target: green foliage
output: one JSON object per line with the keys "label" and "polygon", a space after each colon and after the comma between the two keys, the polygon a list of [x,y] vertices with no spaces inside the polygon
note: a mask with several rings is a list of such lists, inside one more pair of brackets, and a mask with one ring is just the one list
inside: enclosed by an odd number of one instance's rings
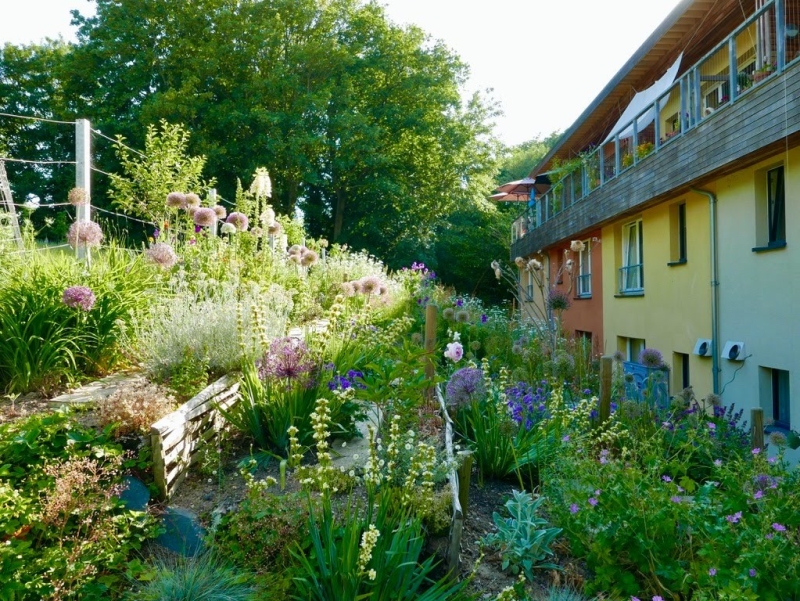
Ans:
{"label": "green foliage", "polygon": [[218,601],[245,601],[255,599],[255,589],[251,584],[249,575],[241,573],[225,564],[218,554],[205,552],[191,557],[176,557],[170,560],[162,560],[156,563],[152,578],[126,597],[132,601],[187,601],[191,600]]}
{"label": "green foliage", "polygon": [[133,555],[145,539],[156,534],[154,522],[146,513],[124,510],[114,496],[121,478],[122,448],[110,442],[107,433],[99,433],[79,427],[64,413],[41,415],[0,426],[0,541],[0,579],[3,583],[0,600],[76,599],[97,600],[118,598],[127,581],[126,573],[134,578],[145,569]]}
{"label": "green foliage", "polygon": [[539,136],[507,149],[500,162],[499,169],[496,179],[498,185],[527,177],[531,171],[543,159],[558,140],[561,135],[560,131],[554,131],[542,140]]}
{"label": "green foliage", "polygon": [[218,555],[223,555],[235,564],[255,574],[255,580],[261,592],[268,592],[271,600],[288,598],[293,576],[296,572],[294,561],[290,551],[293,547],[292,542],[305,541],[308,512],[305,494],[289,493],[279,496],[267,492],[258,487],[249,487],[247,495],[235,512],[225,514],[214,533],[212,544]]}
{"label": "green foliage", "polygon": [[301,443],[306,443],[311,433],[311,423],[310,416],[313,412],[318,395],[317,386],[306,386],[300,382],[283,382],[270,378],[261,381],[258,371],[252,364],[244,365],[240,391],[242,398],[240,402],[223,412],[227,420],[235,427],[251,436],[261,450],[273,450],[285,456],[289,446],[289,436],[286,431],[293,425],[299,430],[298,437]]}
{"label": "green foliage", "polygon": [[[552,520],[564,529],[574,555],[584,557],[595,577],[588,586],[589,592],[604,592],[614,597],[661,595],[666,598],[679,595],[700,599],[788,599],[800,585],[797,548],[798,515],[790,509],[798,503],[798,470],[791,471],[781,457],[767,461],[764,451],[750,453],[734,430],[726,433],[718,423],[730,420],[724,412],[709,416],[679,408],[673,414],[656,416],[648,409],[638,417],[622,416],[620,442],[592,451],[583,443],[569,443],[548,467],[543,480]],[[658,424],[654,429],[628,425],[646,422]],[[706,467],[705,454],[711,454],[710,467]]]}
{"label": "green foliage", "polygon": [[500,551],[502,558],[502,570],[511,569],[512,573],[518,574],[521,570],[530,581],[534,579],[533,569],[559,569],[556,565],[545,560],[555,554],[549,547],[561,532],[561,528],[544,528],[548,522],[536,514],[545,499],[541,496],[534,499],[532,495],[523,491],[513,490],[513,498],[504,503],[509,517],[502,517],[494,511],[493,518],[497,532],[485,536],[480,543],[484,545],[496,548]]}
{"label": "green foliage", "polygon": [[[34,253],[24,258],[12,258],[0,265],[0,336],[5,342],[0,348],[0,388],[8,392],[25,392],[36,390],[50,395],[64,384],[74,381],[83,375],[102,375],[126,361],[125,343],[133,322],[148,307],[149,299],[145,292],[153,283],[152,272],[140,259],[132,259],[121,249],[113,247],[98,254],[88,272],[73,257],[59,253]],[[66,306],[61,299],[64,289],[75,285],[87,285],[96,296],[96,303],[88,312]]]}
{"label": "green foliage", "polygon": [[119,137],[116,150],[124,175],[111,174],[111,188],[108,194],[120,208],[130,214],[134,214],[157,224],[162,222],[166,213],[166,198],[169,193],[175,191],[187,193],[192,192],[200,194],[214,185],[214,180],[204,181],[201,176],[206,158],[202,156],[187,156],[190,133],[180,125],[172,125],[162,118],[159,129],[152,125],[148,126],[145,138],[144,156],[133,154],[121,143],[125,138]]}
{"label": "green foliage", "polygon": [[184,352],[183,360],[171,367],[167,381],[169,388],[174,391],[179,401],[184,402],[196,395],[208,385],[208,361],[203,354],[196,354],[188,346]]}
{"label": "green foliage", "polygon": [[390,510],[391,497],[388,502],[370,503],[363,512],[349,506],[340,517],[336,517],[329,502],[323,501],[322,511],[309,510],[308,531],[312,546],[306,552],[298,546],[294,553],[301,570],[295,579],[296,589],[295,599],[325,601],[362,599],[367,600],[405,600],[430,601],[447,599],[457,601],[462,598],[463,583],[450,583],[445,579],[434,581],[430,577],[435,566],[432,558],[421,560],[424,543],[420,521],[404,513]]}

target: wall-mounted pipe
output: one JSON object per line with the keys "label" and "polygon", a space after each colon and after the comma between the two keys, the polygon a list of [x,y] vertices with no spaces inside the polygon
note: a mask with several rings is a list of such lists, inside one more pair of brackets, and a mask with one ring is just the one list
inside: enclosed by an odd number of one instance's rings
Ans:
{"label": "wall-mounted pipe", "polygon": [[712,371],[713,393],[718,395],[720,391],[721,370],[720,363],[720,350],[719,346],[720,336],[719,301],[718,255],[717,242],[717,196],[712,192],[692,187],[693,192],[706,196],[709,200],[710,234],[711,289],[712,355]]}

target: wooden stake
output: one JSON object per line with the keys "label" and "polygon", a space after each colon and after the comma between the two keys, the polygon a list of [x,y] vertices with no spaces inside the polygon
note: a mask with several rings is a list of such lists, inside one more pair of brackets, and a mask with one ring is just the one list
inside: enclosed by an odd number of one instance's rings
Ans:
{"label": "wooden stake", "polygon": [[424,346],[425,353],[428,355],[425,365],[425,375],[428,382],[428,387],[426,390],[426,398],[433,402],[433,397],[435,370],[435,359],[433,356],[436,346],[437,316],[437,307],[432,304],[427,304],[426,309],[425,337]]}
{"label": "wooden stake", "polygon": [[465,518],[468,510],[469,494],[469,490],[473,460],[472,452],[463,452],[459,454],[462,456],[463,461],[458,470],[459,493],[458,497],[460,502],[463,516]]}
{"label": "wooden stake", "polygon": [[756,449],[754,448],[763,449],[764,447],[764,413],[762,408],[753,408],[751,411],[751,448]]}
{"label": "wooden stake", "polygon": [[613,364],[613,358],[610,356],[602,356],[600,366],[600,403],[599,412],[600,424],[610,419]]}

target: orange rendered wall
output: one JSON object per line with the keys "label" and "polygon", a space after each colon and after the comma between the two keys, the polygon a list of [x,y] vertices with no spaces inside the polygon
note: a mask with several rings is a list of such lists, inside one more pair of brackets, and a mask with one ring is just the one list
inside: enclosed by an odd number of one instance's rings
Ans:
{"label": "orange rendered wall", "polygon": [[[602,291],[603,281],[601,243],[601,230],[597,229],[579,239],[585,242],[591,240],[591,290],[592,294],[590,298],[577,298],[577,280],[573,281],[570,295],[571,307],[562,314],[562,327],[570,336],[576,331],[591,332],[594,354],[600,355],[607,351],[603,334],[603,298]],[[570,289],[571,279],[566,269],[559,273],[566,260],[571,258],[574,262],[573,272],[578,275],[578,254],[570,251],[567,255],[564,250],[569,250],[571,240],[560,245],[549,250],[550,278],[551,286],[566,292]]]}

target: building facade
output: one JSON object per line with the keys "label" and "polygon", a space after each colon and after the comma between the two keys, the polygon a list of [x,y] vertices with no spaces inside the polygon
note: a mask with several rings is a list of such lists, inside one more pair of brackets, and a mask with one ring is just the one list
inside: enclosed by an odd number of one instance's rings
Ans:
{"label": "building facade", "polygon": [[564,314],[565,329],[592,337],[594,347],[606,355],[619,351],[633,363],[643,348],[659,349],[669,369],[672,395],[690,384],[699,398],[713,392],[740,408],[763,407],[766,421],[776,429],[800,429],[800,206],[800,0],[774,0],[754,2],[687,0],[679,4],[529,175],[554,182],[519,217],[512,232],[512,257],[547,259],[553,279],[573,240],[591,242],[590,262],[572,252],[572,308]]}

